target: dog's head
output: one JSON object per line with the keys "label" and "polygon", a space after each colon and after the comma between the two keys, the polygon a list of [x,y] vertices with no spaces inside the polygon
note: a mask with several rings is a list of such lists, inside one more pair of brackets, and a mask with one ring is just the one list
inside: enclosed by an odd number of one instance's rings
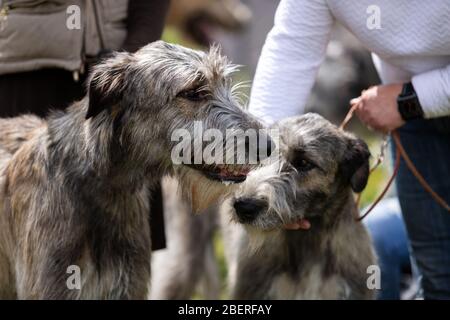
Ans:
{"label": "dog's head", "polygon": [[[189,197],[194,199],[194,207],[200,207],[201,202],[209,204],[205,199],[222,194],[228,189],[222,182],[231,183],[244,181],[253,164],[252,158],[262,158],[270,153],[271,139],[262,131],[263,140],[268,140],[266,144],[251,143],[247,137],[248,130],[258,132],[262,128],[259,122],[242,109],[232,84],[231,75],[237,68],[230,64],[225,57],[221,56],[217,48],[213,48],[207,53],[191,50],[180,46],[158,41],[144,47],[134,54],[130,53],[117,53],[94,68],[89,83],[89,101],[86,116],[94,126],[104,121],[113,122],[114,132],[121,150],[125,150],[132,163],[148,168],[162,165],[169,169],[175,164],[185,191],[189,190]],[[264,148],[253,147],[263,145]]]}
{"label": "dog's head", "polygon": [[344,132],[317,114],[308,114],[301,116],[287,119],[278,124],[280,139],[280,161],[252,172],[237,194],[232,203],[236,220],[254,229],[271,230],[277,229],[305,218],[324,222],[324,219],[332,219],[336,218],[335,214],[339,213],[351,190],[359,193],[365,188],[369,173],[369,159],[370,155],[367,145],[361,140],[348,133]]}

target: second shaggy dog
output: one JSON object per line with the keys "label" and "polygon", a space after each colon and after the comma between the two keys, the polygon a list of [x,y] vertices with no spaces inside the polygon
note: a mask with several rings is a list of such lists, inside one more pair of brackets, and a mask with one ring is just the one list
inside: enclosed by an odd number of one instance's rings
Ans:
{"label": "second shaggy dog", "polygon": [[[362,224],[353,220],[357,211],[352,191],[360,192],[366,186],[369,170],[369,152],[365,143],[351,135],[340,130],[318,115],[307,114],[282,121],[278,126],[280,133],[280,162],[252,172],[235,197],[221,210],[227,226],[225,232],[229,240],[224,243],[235,253],[229,256],[231,295],[233,299],[366,299],[373,298],[375,292],[367,287],[368,267],[376,263],[368,234]],[[299,229],[301,222],[307,220],[312,225],[309,230]],[[229,222],[230,218],[241,224]]]}

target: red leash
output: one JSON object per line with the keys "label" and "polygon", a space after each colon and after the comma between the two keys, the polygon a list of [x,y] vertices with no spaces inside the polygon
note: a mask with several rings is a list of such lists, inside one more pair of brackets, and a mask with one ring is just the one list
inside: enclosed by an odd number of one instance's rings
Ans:
{"label": "red leash", "polygon": [[[397,150],[394,168],[393,172],[386,185],[380,194],[363,215],[356,217],[355,218],[356,221],[360,221],[364,219],[378,204],[384,197],[387,192],[388,191],[398,172],[400,163],[400,154]],[[358,208],[359,206],[359,201],[361,196],[361,192],[357,198],[356,204]]]}

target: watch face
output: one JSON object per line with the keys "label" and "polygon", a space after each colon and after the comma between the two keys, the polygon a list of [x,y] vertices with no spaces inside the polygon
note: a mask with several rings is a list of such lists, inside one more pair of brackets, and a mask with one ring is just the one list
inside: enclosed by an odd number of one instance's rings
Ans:
{"label": "watch face", "polygon": [[401,115],[404,120],[409,120],[413,119],[422,118],[423,116],[423,112],[419,102],[416,95],[414,94],[412,95],[398,98],[398,108]]}
{"label": "watch face", "polygon": [[398,97],[398,101],[404,101],[413,100],[417,97],[415,93],[413,91],[412,93],[404,94],[406,95],[401,95]]}
{"label": "watch face", "polygon": [[423,111],[413,86],[410,82],[404,84],[402,92],[397,99],[398,106],[398,110],[402,117],[405,121],[419,118],[423,118]]}

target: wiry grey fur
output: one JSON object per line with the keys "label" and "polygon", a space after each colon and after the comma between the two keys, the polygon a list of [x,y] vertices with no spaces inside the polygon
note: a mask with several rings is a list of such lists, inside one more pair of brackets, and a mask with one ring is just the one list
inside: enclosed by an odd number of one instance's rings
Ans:
{"label": "wiry grey fur", "polygon": [[[192,129],[193,120],[203,121],[205,128],[259,128],[259,124],[240,108],[232,93],[230,75],[234,68],[213,48],[208,54],[161,42],[156,42],[144,47],[136,53],[118,53],[94,68],[88,84],[89,94],[82,100],[73,104],[67,111],[52,114],[45,122],[31,116],[0,120],[0,298],[72,299],[76,298],[117,299],[142,299],[147,297],[150,275],[150,234],[148,220],[149,207],[148,189],[163,176],[174,172],[169,152],[172,148],[171,133],[178,128]],[[195,210],[207,205],[232,189],[203,175],[201,166],[194,169],[181,165],[176,170],[184,188],[183,192],[191,198]],[[81,269],[82,290],[70,290],[66,285],[69,265],[78,265]],[[185,91],[202,85],[208,96],[200,101],[191,101],[183,95]]]}
{"label": "wiry grey fur", "polygon": [[[368,299],[374,297],[374,291],[367,288],[367,267],[376,263],[368,234],[362,224],[353,220],[357,209],[354,202],[352,190],[360,192],[367,184],[369,152],[365,143],[351,135],[340,130],[318,115],[307,114],[282,121],[279,125],[281,161],[252,172],[234,198],[222,206],[222,217],[225,221],[226,244],[235,254],[228,255],[230,274],[231,296],[236,299]],[[309,219],[312,226],[310,230],[286,230],[283,226],[303,218]],[[242,203],[254,209],[242,214]]]}

